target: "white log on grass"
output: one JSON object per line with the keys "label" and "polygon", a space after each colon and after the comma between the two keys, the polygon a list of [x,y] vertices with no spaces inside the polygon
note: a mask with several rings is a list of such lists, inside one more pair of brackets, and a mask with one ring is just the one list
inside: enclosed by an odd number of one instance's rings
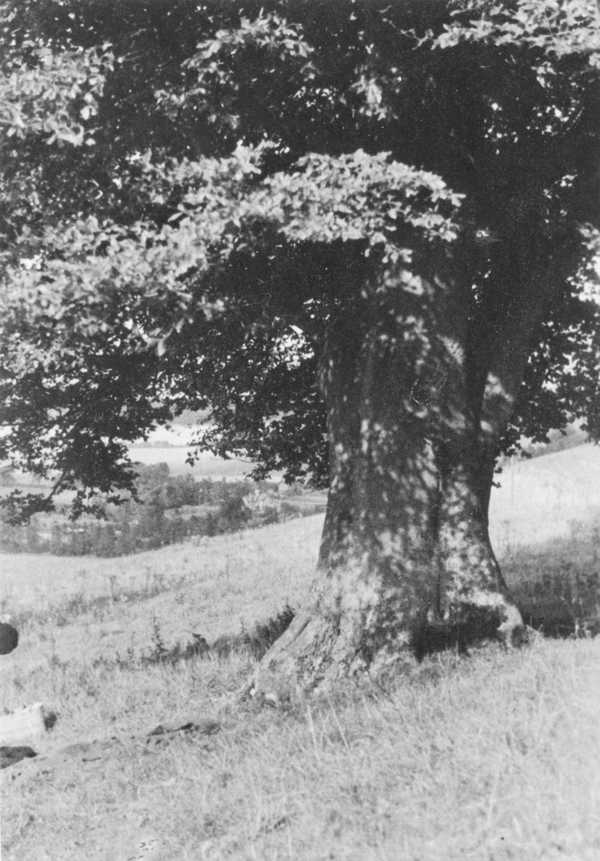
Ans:
{"label": "white log on grass", "polygon": [[21,745],[35,741],[45,734],[46,730],[43,705],[40,703],[36,703],[8,714],[0,715],[0,745]]}

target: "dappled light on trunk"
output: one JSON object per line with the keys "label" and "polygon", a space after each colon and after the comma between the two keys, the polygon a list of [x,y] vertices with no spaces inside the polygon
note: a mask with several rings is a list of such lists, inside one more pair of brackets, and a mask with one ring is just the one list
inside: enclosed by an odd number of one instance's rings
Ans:
{"label": "dappled light on trunk", "polygon": [[469,643],[494,639],[510,644],[522,621],[513,605],[490,544],[487,517],[492,470],[486,467],[492,438],[479,427],[472,388],[480,382],[469,379],[466,341],[461,339],[460,312],[464,295],[458,285],[411,276],[411,293],[397,289],[407,281],[402,271],[366,288],[354,314],[332,315],[321,359],[321,385],[327,409],[331,464],[331,483],[319,559],[319,576],[311,603],[264,658],[256,679],[256,690],[267,690],[275,674],[307,689],[318,688],[334,680],[408,661],[449,645],[465,651]]}

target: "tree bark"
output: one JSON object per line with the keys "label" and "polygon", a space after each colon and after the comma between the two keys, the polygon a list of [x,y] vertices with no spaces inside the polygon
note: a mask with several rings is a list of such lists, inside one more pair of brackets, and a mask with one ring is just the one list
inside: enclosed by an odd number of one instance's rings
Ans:
{"label": "tree bark", "polygon": [[254,682],[254,691],[293,689],[312,690],[366,671],[375,672],[397,662],[411,661],[447,645],[464,652],[471,641],[494,638],[509,642],[522,623],[501,574],[489,540],[487,516],[495,453],[489,431],[482,432],[480,421],[484,390],[481,373],[469,374],[466,291],[455,285],[413,277],[404,284],[401,276],[392,283],[371,285],[351,312],[342,304],[332,311],[321,360],[321,386],[327,409],[331,481],[319,559],[319,575],[309,605],[263,658]]}

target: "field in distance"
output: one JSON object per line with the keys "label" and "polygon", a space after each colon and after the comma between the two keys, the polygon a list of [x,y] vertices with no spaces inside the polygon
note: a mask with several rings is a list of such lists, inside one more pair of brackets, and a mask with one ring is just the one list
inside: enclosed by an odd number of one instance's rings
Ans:
{"label": "field in distance", "polygon": [[164,446],[156,444],[151,446],[133,446],[130,450],[130,455],[133,461],[137,461],[147,465],[161,463],[167,463],[171,474],[176,475],[192,474],[197,479],[206,478],[217,479],[242,479],[251,471],[252,463],[234,458],[225,460],[207,452],[200,453],[192,467],[186,461],[189,449],[182,445],[174,445]]}

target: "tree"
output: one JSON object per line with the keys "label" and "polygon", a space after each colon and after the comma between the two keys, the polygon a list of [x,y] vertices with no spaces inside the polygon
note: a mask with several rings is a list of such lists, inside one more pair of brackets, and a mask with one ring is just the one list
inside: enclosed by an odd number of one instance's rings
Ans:
{"label": "tree", "polygon": [[[510,639],[521,623],[490,546],[486,516],[496,458],[524,433],[536,439],[582,415],[598,431],[598,311],[588,288],[599,236],[600,30],[593,0],[347,0],[343,3],[286,0],[198,5],[187,0],[97,2],[4,2],[3,123],[9,132],[2,150],[2,333],[3,457],[40,475],[57,475],[56,488],[76,488],[75,514],[93,493],[132,490],[134,474],[126,458],[126,444],[186,409],[210,409],[211,425],[197,445],[255,459],[257,477],[282,468],[288,480],[305,479],[330,487],[315,597],[262,662],[264,679],[271,671],[307,688],[425,651],[441,630]],[[12,496],[11,516],[30,513],[41,501]]]}

